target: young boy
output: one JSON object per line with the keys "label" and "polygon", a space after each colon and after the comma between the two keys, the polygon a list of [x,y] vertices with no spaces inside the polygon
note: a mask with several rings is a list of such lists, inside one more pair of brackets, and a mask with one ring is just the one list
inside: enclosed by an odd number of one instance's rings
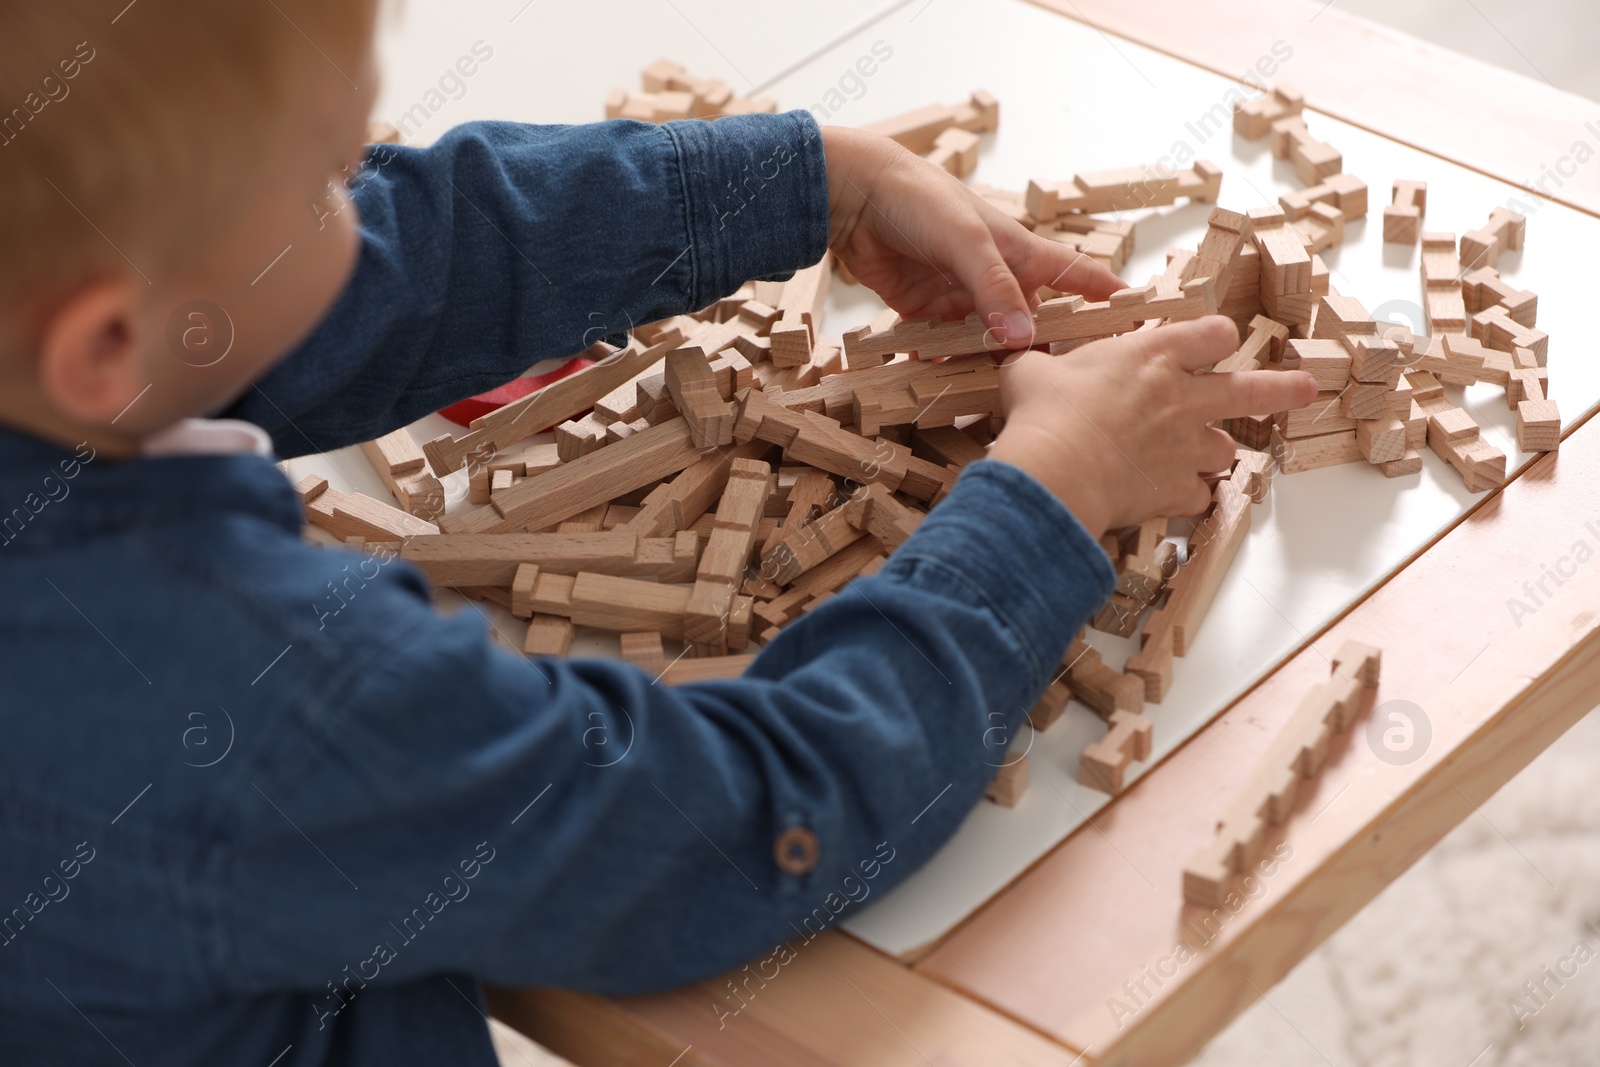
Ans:
{"label": "young boy", "polygon": [[[805,112],[654,126],[623,122],[572,128],[473,123],[426,150],[385,149],[344,197],[375,88],[372,0],[282,0],[258,5],[61,0],[3,6],[0,147],[0,598],[5,603],[0,764],[0,1062],[11,1064],[492,1064],[477,980],[622,992],[659,988],[713,974],[798,935],[802,919],[867,876],[878,893],[906,877],[952,833],[992,776],[992,727],[1014,731],[1113,577],[1096,541],[1105,529],[1205,506],[1203,472],[1227,465],[1233,446],[1211,422],[1308,403],[1316,388],[1305,374],[1197,375],[1238,344],[1232,324],[1212,318],[1088,346],[1068,357],[1022,354],[1005,371],[1006,429],[889,564],[784,631],[742,679],[668,689],[621,661],[527,660],[493,649],[476,612],[441,618],[413,569],[303,544],[299,501],[271,459],[365,441],[593,340],[595,326],[644,322],[705,306],[751,277],[782,276],[833,249],[856,275],[905,315],[983,313],[1019,349],[1031,339],[1026,294],[1047,283],[1103,299],[1118,280],[1004,219],[934,167],[868,134],[816,126]],[[364,584],[330,617],[327,592],[358,570]]]}

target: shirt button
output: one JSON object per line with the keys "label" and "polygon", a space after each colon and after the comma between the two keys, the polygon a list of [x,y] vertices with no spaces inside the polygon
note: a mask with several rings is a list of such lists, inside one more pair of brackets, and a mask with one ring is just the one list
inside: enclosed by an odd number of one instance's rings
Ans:
{"label": "shirt button", "polygon": [[816,867],[820,853],[820,845],[814,833],[803,827],[792,827],[779,834],[774,843],[774,854],[777,865],[785,873],[796,876],[806,875]]}

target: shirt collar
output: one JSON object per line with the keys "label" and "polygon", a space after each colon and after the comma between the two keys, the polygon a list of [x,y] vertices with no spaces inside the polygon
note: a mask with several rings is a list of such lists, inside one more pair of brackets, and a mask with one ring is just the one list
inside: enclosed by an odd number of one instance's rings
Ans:
{"label": "shirt collar", "polygon": [[142,452],[146,459],[182,455],[255,455],[270,459],[274,457],[271,439],[263,429],[251,423],[234,419],[186,418],[144,441]]}

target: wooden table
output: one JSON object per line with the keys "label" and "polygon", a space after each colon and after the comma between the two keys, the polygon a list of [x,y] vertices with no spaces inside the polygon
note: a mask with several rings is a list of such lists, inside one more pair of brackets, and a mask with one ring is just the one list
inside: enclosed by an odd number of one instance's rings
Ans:
{"label": "wooden table", "polygon": [[[727,1003],[724,978],[656,996],[610,999],[546,990],[491,991],[497,1016],[581,1065],[966,1065],[1176,1064],[1184,1062],[1594,705],[1600,682],[1600,563],[1581,564],[1531,615],[1513,616],[1506,599],[1581,542],[1600,548],[1600,427],[1588,414],[1568,429],[1561,450],[1526,468],[1322,631],[1174,753],[912,964],[833,931],[795,948],[797,955],[722,1026],[713,1005]],[[1033,0],[1040,5],[1225,75],[1247,69],[1275,38],[1293,34],[1297,84],[1313,90],[1320,111],[1517,185],[1556,165],[1580,138],[1600,142],[1600,106],[1381,28],[1308,0],[1232,0],[1201,5],[1182,0]],[[1234,912],[1184,907],[1178,877],[1183,863],[1210,835],[1213,818],[1308,686],[1328,676],[1328,656],[1346,636],[1378,645],[1385,654],[1379,702],[1407,700],[1413,726],[1425,719],[1432,738],[1409,764],[1386,763],[1361,735],[1343,739],[1319,780],[1304,784],[1284,834],[1293,854]],[[1591,162],[1551,189],[1551,199],[1600,216],[1600,166]]]}

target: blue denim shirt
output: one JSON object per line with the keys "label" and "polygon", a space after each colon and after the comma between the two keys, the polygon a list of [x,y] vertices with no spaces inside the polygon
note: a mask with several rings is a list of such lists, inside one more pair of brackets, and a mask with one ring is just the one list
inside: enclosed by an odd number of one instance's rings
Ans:
{"label": "blue denim shirt", "polygon": [[[980,461],[878,575],[855,582],[767,645],[744,678],[669,689],[623,661],[527,660],[493,647],[478,613],[436,614],[424,579],[407,564],[304,544],[298,499],[276,466],[254,455],[179,456],[117,463],[0,430],[0,1040],[0,1064],[492,1065],[477,980],[631,993],[699,979],[803,936],[912,873],[956,828],[995,772],[995,726],[1014,731],[1113,577],[1106,557],[1058,501],[1019,469]],[[750,277],[779,275],[818,259],[828,233],[824,159],[813,120],[803,113],[650,126],[622,121],[574,129],[474,123],[427,150],[380,149],[357,192],[364,239],[357,272],[318,331],[224,414],[258,422],[287,456],[368,439],[628,325],[704,306]],[[819,842],[814,868],[790,875],[775,861],[775,841],[798,826]]]}

